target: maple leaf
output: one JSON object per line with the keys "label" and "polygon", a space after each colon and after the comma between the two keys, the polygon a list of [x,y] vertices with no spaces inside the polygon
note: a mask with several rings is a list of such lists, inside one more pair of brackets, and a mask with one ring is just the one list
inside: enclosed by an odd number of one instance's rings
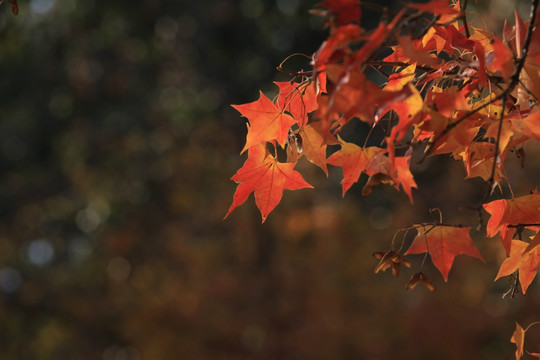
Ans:
{"label": "maple leaf", "polygon": [[444,280],[447,281],[449,272],[452,266],[454,259],[457,255],[464,254],[484,260],[472,241],[469,235],[470,226],[461,228],[451,226],[437,225],[427,230],[424,228],[422,232],[419,232],[410,247],[405,253],[405,255],[429,252],[433,263],[443,276]]}
{"label": "maple leaf", "polygon": [[417,89],[410,83],[409,86],[401,90],[402,94],[391,101],[388,109],[393,109],[398,116],[399,122],[393,127],[390,136],[390,141],[401,141],[409,129],[413,124],[421,121],[420,113],[423,107],[423,100]]}
{"label": "maple leaf", "polygon": [[510,49],[505,43],[498,38],[493,38],[490,43],[490,47],[492,50],[488,48],[486,56],[487,58],[486,62],[486,66],[488,70],[494,73],[498,72],[502,75],[505,80],[508,80],[512,74],[514,70],[513,55]]}
{"label": "maple leaf", "polygon": [[378,27],[373,32],[366,41],[363,45],[354,55],[351,59],[351,63],[353,66],[359,66],[372,56],[375,51],[380,47],[387,38],[387,37],[394,28],[404,14],[404,9],[403,9],[395,15],[392,20],[389,24],[380,23]]}
{"label": "maple leaf", "polygon": [[523,125],[525,126],[523,133],[527,136],[540,140],[540,112],[536,112],[530,114],[526,117],[521,120]]}
{"label": "maple leaf", "polygon": [[399,36],[398,41],[400,45],[400,49],[401,61],[407,60],[407,59],[411,60],[411,63],[421,65],[426,65],[431,67],[435,67],[441,63],[441,59],[436,56],[425,51],[421,46],[422,42],[417,40],[413,40],[410,36]]}
{"label": "maple leaf", "polygon": [[[402,90],[405,85],[411,82],[414,78],[416,69],[416,65],[409,65],[400,71],[392,74],[388,77],[388,81],[384,89],[386,91],[397,91]],[[386,59],[384,61],[392,61]]]}
{"label": "maple leaf", "polygon": [[[454,153],[455,159],[462,158],[467,174],[467,178],[480,177],[486,181],[490,179],[493,166],[494,145],[486,142],[472,142],[464,148],[459,148]],[[501,155],[502,160],[498,161],[495,171],[495,180],[498,185],[503,177],[501,166],[503,162],[505,153]]]}
{"label": "maple leaf", "polygon": [[281,110],[269,99],[260,91],[260,99],[254,102],[240,105],[231,105],[249,120],[248,132],[245,146],[242,153],[249,148],[262,142],[277,140],[280,145],[284,146],[287,139],[289,129],[296,123],[295,119]]}
{"label": "maple leaf", "polygon": [[320,126],[320,122],[307,125],[300,129],[299,133],[302,138],[303,146],[303,152],[309,161],[318,166],[328,175],[326,155],[326,145],[325,140],[318,127]]}
{"label": "maple leaf", "polygon": [[336,51],[340,51],[348,46],[352,42],[360,40],[364,32],[358,25],[352,24],[347,24],[339,27],[334,31],[329,39],[325,41],[313,56],[314,68],[318,71],[324,70],[324,65],[328,63]]}
{"label": "maple leaf", "polygon": [[[482,206],[491,216],[487,224],[487,237],[493,237],[498,233],[506,229],[508,225],[528,224],[540,222],[540,193],[532,194],[512,199],[502,199],[493,201]],[[510,253],[510,248],[511,244],[508,240],[502,243],[508,253]]]}
{"label": "maple leaf", "polygon": [[338,25],[342,25],[351,22],[360,23],[361,11],[360,2],[357,0],[325,0],[315,5],[317,6],[326,8],[332,12],[337,18]]}
{"label": "maple leaf", "polygon": [[395,171],[394,178],[397,184],[401,185],[404,191],[408,196],[411,203],[413,203],[412,188],[417,188],[417,186],[409,167],[411,154],[407,156],[399,157],[394,157],[394,167]]}
{"label": "maple leaf", "polygon": [[[478,154],[474,151],[469,151],[476,148],[474,140],[481,126],[475,126],[471,119],[467,119],[457,125],[453,130],[449,132],[436,143],[431,155],[447,153],[452,153],[456,160],[462,159],[465,165],[468,170],[467,175],[471,177],[470,167],[474,164],[470,160],[478,158]],[[421,126],[422,132],[427,135],[432,131],[431,139],[441,133],[450,122],[448,118],[435,111],[431,110]]]}
{"label": "maple leaf", "polygon": [[502,154],[507,146],[510,142],[511,138],[514,137],[514,132],[511,127],[511,121],[508,119],[504,119],[501,128],[500,134],[498,133],[499,127],[499,122],[501,121],[493,122],[487,127],[486,132],[484,136],[487,138],[491,138],[496,139],[499,135],[499,154]]}
{"label": "maple leaf", "polygon": [[318,108],[317,99],[317,85],[315,81],[311,82],[306,82],[301,84],[293,82],[294,83],[286,82],[275,82],[280,91],[277,101],[279,108],[285,111],[288,111],[298,123],[300,127],[306,126],[308,119],[308,114]]}
{"label": "maple leaf", "polygon": [[346,73],[342,75],[330,97],[328,107],[322,118],[340,118],[334,114],[339,113],[343,115],[340,120],[333,125],[338,129],[342,128],[354,115],[364,121],[369,123],[373,122],[374,116],[374,108],[380,96],[381,90],[376,84],[368,80],[360,68],[352,68]]}
{"label": "maple leaf", "polygon": [[525,330],[516,322],[516,328],[511,338],[511,342],[515,344],[517,348],[515,353],[516,359],[517,360],[521,359],[523,352],[525,334]]}
{"label": "maple leaf", "polygon": [[531,237],[531,240],[528,246],[524,251],[524,254],[534,249],[539,245],[540,245],[540,232],[538,232],[535,236]]}
{"label": "maple leaf", "polygon": [[267,151],[265,143],[260,143],[249,148],[248,158],[244,164],[231,179],[239,184],[234,195],[232,203],[225,217],[226,219],[232,211],[238,206],[245,202],[251,193],[254,193],[256,204],[260,211],[262,216],[263,224],[268,215],[277,205],[281,201],[283,190],[294,190],[304,188],[312,188],[294,168],[297,163],[281,163]]}
{"label": "maple leaf", "polygon": [[454,16],[459,14],[459,8],[455,6],[451,7],[449,0],[435,0],[426,3],[418,4],[407,4],[408,7],[416,9],[424,12],[428,12],[432,13],[436,15],[454,15]]}
{"label": "maple leaf", "polygon": [[496,281],[501,277],[510,275],[519,269],[519,279],[524,295],[536,275],[537,271],[540,267],[540,247],[537,246],[530,251],[526,251],[529,245],[529,243],[518,240],[512,240],[511,248],[509,257],[504,260],[495,279]]}
{"label": "maple leaf", "polygon": [[526,28],[527,26],[520,17],[517,11],[518,10],[514,10],[515,20],[515,27],[514,25],[515,33],[515,44],[516,54],[518,58],[522,56],[523,46],[522,46],[525,40],[526,34],[527,29]]}
{"label": "maple leaf", "polygon": [[354,183],[358,181],[359,177],[368,167],[373,159],[378,155],[384,154],[385,150],[377,147],[372,147],[362,148],[355,144],[346,142],[339,138],[341,149],[330,156],[327,160],[328,164],[342,167],[343,171],[342,190],[343,197]]}

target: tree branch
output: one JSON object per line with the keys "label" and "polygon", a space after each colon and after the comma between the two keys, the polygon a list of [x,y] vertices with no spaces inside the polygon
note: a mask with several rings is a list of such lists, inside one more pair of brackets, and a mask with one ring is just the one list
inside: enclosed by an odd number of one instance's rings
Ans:
{"label": "tree branch", "polygon": [[466,37],[469,38],[470,38],[470,33],[466,17],[466,9],[468,0],[463,0],[463,2],[461,4],[461,20],[462,20],[465,31]]}
{"label": "tree branch", "polygon": [[505,109],[506,101],[508,97],[514,89],[519,83],[520,75],[525,63],[536,21],[536,15],[538,8],[539,0],[532,0],[529,26],[527,32],[521,55],[517,62],[515,70],[510,79],[509,85],[502,94],[502,108],[499,120],[493,160],[493,164],[490,177],[488,181],[489,187],[482,202],[485,202],[489,197],[493,189],[493,186],[495,182],[495,175],[497,164],[497,158],[499,154],[499,147]]}

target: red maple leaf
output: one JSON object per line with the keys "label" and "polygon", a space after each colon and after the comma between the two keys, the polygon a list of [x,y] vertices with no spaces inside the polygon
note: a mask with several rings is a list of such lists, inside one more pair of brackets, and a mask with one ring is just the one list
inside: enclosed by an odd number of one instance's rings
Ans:
{"label": "red maple leaf", "polygon": [[429,252],[433,263],[447,281],[449,272],[452,266],[454,259],[457,255],[464,254],[484,260],[472,241],[469,235],[469,227],[460,228],[451,226],[445,226],[439,225],[419,232],[412,244],[405,254],[416,254]]}
{"label": "red maple leaf", "polygon": [[354,22],[359,23],[360,21],[361,12],[360,1],[356,0],[325,0],[315,5],[320,7],[324,7],[330,10],[337,17],[337,21],[338,25],[342,25],[350,22]]}
{"label": "red maple leaf", "polygon": [[290,127],[296,123],[295,119],[281,110],[269,99],[260,91],[260,99],[254,102],[240,105],[231,105],[249,120],[248,132],[245,146],[242,153],[251,147],[262,142],[277,140],[280,145],[284,146],[287,138]]}
{"label": "red maple leaf", "polygon": [[436,15],[454,15],[454,16],[459,14],[459,6],[449,6],[452,4],[447,0],[434,0],[428,3],[416,4],[408,4],[407,6],[421,11],[428,12],[432,13]]}
{"label": "red maple leaf", "polygon": [[324,66],[332,59],[334,53],[338,53],[344,49],[346,49],[351,42],[355,42],[360,40],[364,34],[364,32],[362,28],[355,24],[349,24],[338,27],[326,41],[324,41],[320,48],[313,56],[314,68],[319,71],[324,70]]}
{"label": "red maple leaf", "polygon": [[294,170],[295,163],[281,163],[267,151],[265,143],[260,143],[249,148],[248,158],[244,164],[231,179],[239,184],[234,195],[233,201],[225,217],[225,218],[238,206],[245,202],[251,193],[254,193],[256,204],[260,211],[262,216],[262,222],[264,222],[269,214],[277,205],[281,201],[283,190],[294,190],[304,188],[311,188],[312,186],[304,180],[300,174]]}

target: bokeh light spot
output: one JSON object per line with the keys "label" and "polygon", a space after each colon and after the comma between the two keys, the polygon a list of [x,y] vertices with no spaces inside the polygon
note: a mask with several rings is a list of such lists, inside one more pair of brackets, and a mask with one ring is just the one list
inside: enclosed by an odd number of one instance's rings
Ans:
{"label": "bokeh light spot", "polygon": [[48,240],[44,239],[39,239],[31,242],[27,249],[27,256],[29,261],[35,265],[40,266],[45,266],[51,262],[54,256],[54,249]]}
{"label": "bokeh light spot", "polygon": [[102,220],[98,212],[91,208],[87,208],[78,212],[75,219],[76,224],[79,229],[85,233],[89,233],[97,229],[100,224]]}

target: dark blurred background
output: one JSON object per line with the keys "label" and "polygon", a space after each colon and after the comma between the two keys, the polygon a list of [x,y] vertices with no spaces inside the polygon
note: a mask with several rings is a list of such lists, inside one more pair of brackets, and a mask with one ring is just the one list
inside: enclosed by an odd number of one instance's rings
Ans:
{"label": "dark blurred background", "polygon": [[[0,8],[0,359],[101,359],[105,360],[178,359],[509,359],[515,348],[509,341],[515,325],[540,320],[538,280],[524,297],[500,299],[510,285],[508,278],[492,283],[504,255],[497,239],[485,241],[483,232],[472,234],[487,263],[459,256],[446,284],[428,260],[424,271],[438,287],[434,294],[421,287],[407,293],[404,286],[423,258],[412,257],[415,267],[394,280],[390,274],[372,274],[377,262],[370,253],[388,249],[395,230],[415,222],[430,221],[429,207],[441,207],[448,222],[470,221],[475,214],[462,209],[482,196],[483,186],[476,180],[465,181],[462,166],[438,157],[414,168],[421,191],[414,191],[415,205],[408,204],[407,196],[388,187],[377,188],[369,199],[360,197],[365,177],[342,200],[340,187],[341,171],[333,167],[329,178],[302,159],[299,168],[316,189],[288,192],[263,226],[252,198],[222,222],[236,187],[229,179],[246,158],[239,155],[245,139],[245,121],[230,105],[254,101],[260,88],[270,97],[276,93],[271,81],[289,79],[274,69],[289,53],[312,54],[327,35],[321,20],[306,13],[316,2],[295,0],[140,1],[20,0],[20,14],[14,17],[5,3]],[[526,173],[510,163],[511,175],[523,184],[514,191],[524,194],[536,185],[540,166],[530,160]],[[474,10],[493,23],[513,15],[485,3]],[[307,69],[309,64],[301,56],[288,63],[292,70]],[[365,12],[364,26],[368,29],[377,25],[378,14]],[[360,124],[350,123],[348,135],[367,130]],[[527,349],[537,351],[532,329]],[[500,7],[510,2],[492,1]]]}

